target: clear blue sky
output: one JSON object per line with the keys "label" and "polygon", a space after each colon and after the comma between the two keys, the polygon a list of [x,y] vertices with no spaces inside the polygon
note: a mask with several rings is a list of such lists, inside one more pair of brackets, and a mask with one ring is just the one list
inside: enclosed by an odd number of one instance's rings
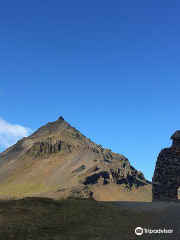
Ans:
{"label": "clear blue sky", "polygon": [[50,121],[55,121],[61,114],[71,124],[92,140],[128,157],[133,166],[144,173],[147,178],[151,180],[157,156],[161,149],[171,144],[169,139],[175,130],[180,129],[180,2],[176,0],[110,0],[65,0],[15,0],[0,0],[0,117],[12,124],[18,124],[35,130],[42,125]]}

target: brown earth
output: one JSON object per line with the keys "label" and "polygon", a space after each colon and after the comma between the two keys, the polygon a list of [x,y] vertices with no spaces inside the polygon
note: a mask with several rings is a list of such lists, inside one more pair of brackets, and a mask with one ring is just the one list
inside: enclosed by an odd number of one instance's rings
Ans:
{"label": "brown earth", "polygon": [[127,158],[122,155],[114,153],[109,149],[102,148],[102,146],[94,143],[83,135],[77,130],[71,126],[61,117],[57,121],[47,124],[39,129],[32,135],[19,141],[0,155],[0,194],[1,198],[18,198],[32,196],[50,197],[56,199],[71,197],[92,198],[102,201],[151,201],[151,184],[147,181],[142,173],[133,168]]}

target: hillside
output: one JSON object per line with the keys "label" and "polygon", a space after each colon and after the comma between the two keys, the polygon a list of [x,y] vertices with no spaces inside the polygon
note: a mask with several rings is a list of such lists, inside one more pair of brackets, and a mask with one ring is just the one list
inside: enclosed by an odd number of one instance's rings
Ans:
{"label": "hillside", "polygon": [[33,196],[50,197],[57,199],[72,197],[93,198],[97,200],[108,201],[117,201],[121,200],[138,201],[151,201],[151,186],[142,173],[133,168],[127,158],[122,155],[114,153],[109,149],[106,149],[101,146],[94,143],[69,124],[61,117],[57,121],[47,124],[39,129],[30,136],[19,141],[16,144],[0,154],[0,192],[1,198]]}

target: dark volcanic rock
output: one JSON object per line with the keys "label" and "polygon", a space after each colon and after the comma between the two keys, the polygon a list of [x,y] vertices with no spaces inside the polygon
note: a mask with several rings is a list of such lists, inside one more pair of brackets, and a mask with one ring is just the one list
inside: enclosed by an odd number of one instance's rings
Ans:
{"label": "dark volcanic rock", "polygon": [[170,138],[173,139],[173,144],[170,148],[166,148],[161,151],[159,155],[157,160],[152,184],[153,184],[152,193],[153,191],[153,201],[174,201],[178,200],[178,196],[177,192],[180,185],[180,131],[178,131]]}
{"label": "dark volcanic rock", "polygon": [[77,173],[82,171],[86,168],[84,167],[86,166],[82,165],[81,166],[74,170],[72,173]]}
{"label": "dark volcanic rock", "polygon": [[55,143],[51,143],[43,141],[41,142],[34,143],[32,147],[27,151],[23,157],[28,156],[26,155],[33,157],[31,156],[36,157],[40,156],[49,155],[55,153],[61,152],[66,153],[70,153],[73,147],[70,145],[62,141],[56,141]]}

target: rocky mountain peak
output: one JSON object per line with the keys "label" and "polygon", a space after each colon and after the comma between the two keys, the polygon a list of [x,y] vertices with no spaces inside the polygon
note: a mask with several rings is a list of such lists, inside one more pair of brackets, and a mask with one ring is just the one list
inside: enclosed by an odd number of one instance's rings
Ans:
{"label": "rocky mountain peak", "polygon": [[57,121],[60,122],[64,121],[64,118],[61,116],[60,116]]}
{"label": "rocky mountain peak", "polygon": [[[106,149],[87,138],[79,131],[73,127],[61,116],[56,121],[47,123],[30,136],[20,141],[2,154],[0,154],[0,188],[7,183],[6,187],[3,191],[3,194],[17,197],[22,196],[44,196],[56,198],[65,198],[70,196],[77,197],[92,197],[98,200],[120,200],[124,192],[128,191],[127,196],[132,196],[132,199],[136,200],[137,193],[145,201],[144,197],[149,193],[150,185],[141,172],[132,167],[130,163],[126,157],[122,155],[114,153],[109,149]],[[11,181],[11,174],[18,176]],[[16,190],[18,186],[22,190],[18,193]],[[33,186],[31,192],[29,192],[29,186]],[[124,196],[124,199],[129,199]]]}

